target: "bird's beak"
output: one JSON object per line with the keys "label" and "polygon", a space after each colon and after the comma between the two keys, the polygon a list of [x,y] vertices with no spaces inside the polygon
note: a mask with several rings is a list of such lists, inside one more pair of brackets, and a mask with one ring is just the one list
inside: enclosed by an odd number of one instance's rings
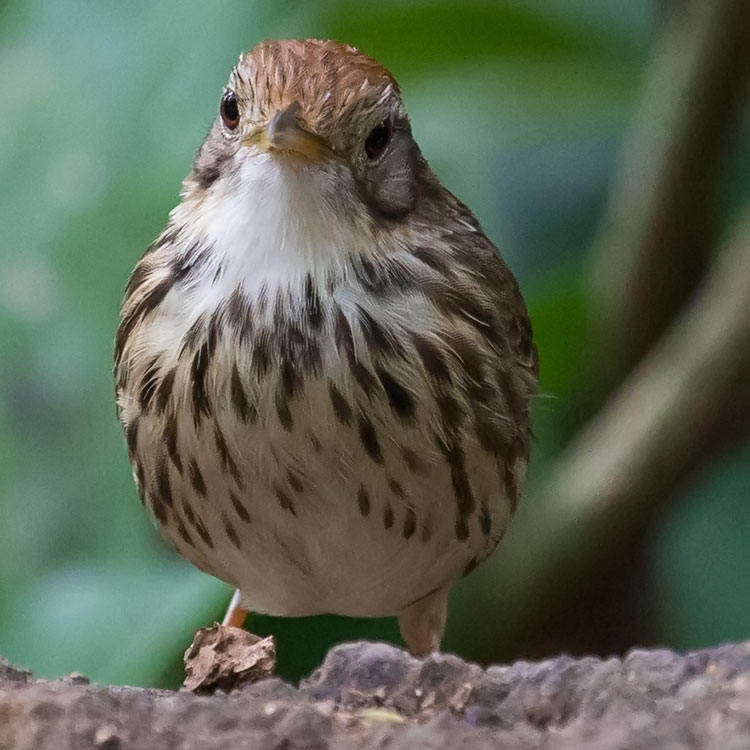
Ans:
{"label": "bird's beak", "polygon": [[265,152],[292,152],[311,161],[320,161],[335,154],[325,140],[309,130],[305,129],[300,122],[300,105],[295,102],[286,108],[278,112],[268,123],[265,127],[255,130],[243,139],[243,144],[248,146],[255,145]]}

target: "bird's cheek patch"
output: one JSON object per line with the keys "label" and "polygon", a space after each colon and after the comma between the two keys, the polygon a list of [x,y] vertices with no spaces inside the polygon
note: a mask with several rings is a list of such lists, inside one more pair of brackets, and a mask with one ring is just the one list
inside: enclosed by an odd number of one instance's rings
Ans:
{"label": "bird's cheek patch", "polygon": [[377,164],[370,166],[367,173],[366,188],[373,207],[389,218],[398,218],[406,215],[415,207],[417,196],[417,184],[415,172],[416,148],[411,138],[405,134],[395,134],[391,147],[382,160]]}

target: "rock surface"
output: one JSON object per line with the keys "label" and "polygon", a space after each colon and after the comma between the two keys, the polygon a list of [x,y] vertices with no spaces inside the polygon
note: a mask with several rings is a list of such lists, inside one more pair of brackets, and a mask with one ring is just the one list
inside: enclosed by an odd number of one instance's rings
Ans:
{"label": "rock surface", "polygon": [[623,659],[573,658],[562,656],[538,663],[522,662],[483,669],[446,654],[419,661],[386,644],[352,643],[333,648],[320,668],[296,688],[272,677],[227,695],[198,696],[187,693],[91,685],[80,675],[53,681],[34,680],[31,674],[0,661],[0,748],[18,750],[214,749],[319,750],[326,748],[388,748],[392,750],[436,750],[440,748],[574,750],[698,749],[735,750],[750,747],[750,642],[679,655],[667,650],[632,651]]}

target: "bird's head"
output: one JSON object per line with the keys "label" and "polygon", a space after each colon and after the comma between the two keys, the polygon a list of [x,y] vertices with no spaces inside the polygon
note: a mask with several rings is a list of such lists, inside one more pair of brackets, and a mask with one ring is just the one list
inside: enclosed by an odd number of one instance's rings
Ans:
{"label": "bird's head", "polygon": [[366,212],[392,220],[408,215],[417,203],[420,181],[427,169],[413,136],[396,81],[382,65],[347,45],[321,40],[263,41],[249,53],[241,57],[232,72],[220,102],[218,115],[196,158],[193,171],[186,183],[187,196],[199,196],[221,184],[223,190],[256,196],[263,183],[270,183],[269,171],[276,170],[291,176],[304,174],[326,202],[338,211]]}

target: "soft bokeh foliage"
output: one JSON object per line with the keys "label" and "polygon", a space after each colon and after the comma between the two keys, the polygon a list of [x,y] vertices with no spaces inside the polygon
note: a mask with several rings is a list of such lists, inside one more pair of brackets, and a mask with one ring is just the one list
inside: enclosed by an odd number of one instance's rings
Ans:
{"label": "soft bokeh foliage", "polygon": [[[208,3],[11,0],[0,6],[0,533],[0,654],[48,676],[80,669],[98,681],[164,684],[175,682],[180,655],[195,628],[218,617],[230,594],[227,587],[192,568],[164,546],[139,506],[114,412],[110,354],[122,291],[134,263],[164,223],[192,157],[216,112],[222,86],[238,53],[265,37],[316,36],[345,40],[381,60],[399,78],[421,149],[445,184],[472,207],[515,271],[527,296],[540,351],[544,397],[537,402],[531,488],[580,423],[577,411],[585,331],[587,257],[603,207],[620,145],[633,114],[655,27],[650,2],[609,0],[405,3],[387,0],[354,6],[342,0],[301,4],[230,0]],[[487,661],[567,648],[597,651],[628,646],[634,640],[688,647],[750,636],[750,547],[746,542],[750,522],[748,448],[722,461],[643,533],[637,561],[639,594],[603,629],[600,612],[584,612],[576,641],[544,633],[531,645],[487,639],[473,646],[476,631],[491,632],[495,623],[474,621],[473,600],[493,585],[501,556],[456,588],[445,648]],[[397,639],[395,623],[326,617],[294,621],[255,617],[250,628],[279,635],[282,674],[294,678],[312,669],[331,642],[358,637]],[[748,195],[748,179],[736,165],[726,179],[721,201],[729,207]],[[541,508],[528,504],[516,524],[531,529]],[[497,624],[507,617],[501,606],[494,613]],[[529,547],[529,556],[544,556],[545,549]]]}

